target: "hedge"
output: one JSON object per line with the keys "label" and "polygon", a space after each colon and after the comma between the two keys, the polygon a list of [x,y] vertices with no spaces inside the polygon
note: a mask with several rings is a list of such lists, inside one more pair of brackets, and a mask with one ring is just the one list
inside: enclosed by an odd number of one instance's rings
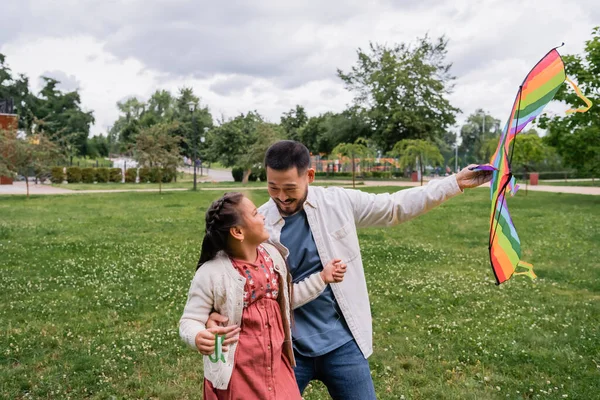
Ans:
{"label": "hedge", "polygon": [[64,179],[64,168],[62,167],[53,167],[51,170],[51,175],[50,179],[52,183],[59,184],[63,183]]}
{"label": "hedge", "polygon": [[133,168],[129,168],[131,169],[127,169],[125,175],[125,182],[128,183],[135,183],[136,181],[137,173],[137,169]]}
{"label": "hedge", "polygon": [[139,182],[142,183],[146,183],[150,181],[150,179],[151,169],[148,167],[143,167],[139,169]]}
{"label": "hedge", "polygon": [[122,181],[122,172],[121,168],[110,168],[109,171],[109,181],[115,183],[121,183]]}
{"label": "hedge", "polygon": [[67,181],[69,183],[80,183],[82,179],[82,177],[81,168],[77,167],[69,167],[66,169]]}
{"label": "hedge", "polygon": [[96,172],[95,168],[87,167],[89,168],[82,168],[81,170],[82,182],[90,184],[90,183],[94,183],[96,179]]}
{"label": "hedge", "polygon": [[109,181],[109,169],[107,168],[97,168],[96,171],[96,181],[99,183],[105,183]]}

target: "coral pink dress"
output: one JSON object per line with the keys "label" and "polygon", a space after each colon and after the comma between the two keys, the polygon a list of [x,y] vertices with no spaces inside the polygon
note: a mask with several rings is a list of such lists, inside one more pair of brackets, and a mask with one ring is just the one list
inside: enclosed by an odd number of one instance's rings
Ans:
{"label": "coral pink dress", "polygon": [[256,262],[252,263],[232,258],[233,265],[246,279],[244,291],[244,306],[239,341],[236,349],[234,369],[227,390],[215,389],[210,381],[204,379],[204,399],[215,400],[259,399],[264,400],[302,400],[290,362],[282,351],[285,338],[280,308],[277,301],[279,285],[279,277],[267,252],[259,245]]}

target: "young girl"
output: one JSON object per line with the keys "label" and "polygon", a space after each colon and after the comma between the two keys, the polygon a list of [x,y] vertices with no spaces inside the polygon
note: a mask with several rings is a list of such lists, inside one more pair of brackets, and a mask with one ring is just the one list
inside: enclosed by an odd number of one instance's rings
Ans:
{"label": "young girl", "polygon": [[[240,193],[228,193],[212,204],[206,214],[206,230],[197,270],[191,284],[187,302],[180,323],[180,335],[184,341],[204,355],[204,399],[301,399],[292,368],[295,364],[291,340],[290,319],[291,309],[299,307],[319,296],[329,282],[342,282],[346,267],[339,259],[332,260],[323,269],[291,287],[290,276],[283,257],[274,246],[264,243],[270,236],[264,226],[264,219],[251,201]],[[225,362],[208,358],[215,352],[215,334],[227,335],[225,345],[230,345],[224,356]],[[205,325],[212,310],[228,318],[228,327],[207,329]],[[234,336],[240,334],[236,344]]]}

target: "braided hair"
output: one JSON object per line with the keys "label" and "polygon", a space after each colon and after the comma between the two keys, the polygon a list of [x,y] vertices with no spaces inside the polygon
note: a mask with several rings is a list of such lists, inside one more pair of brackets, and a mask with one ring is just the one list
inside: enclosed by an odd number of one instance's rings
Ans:
{"label": "braided hair", "polygon": [[231,228],[242,223],[242,219],[238,207],[241,203],[244,197],[243,193],[235,192],[230,192],[224,194],[221,198],[213,202],[206,213],[206,226],[205,235],[203,239],[200,257],[197,266],[197,270],[206,262],[214,258],[219,251],[223,251],[228,252],[228,241]]}

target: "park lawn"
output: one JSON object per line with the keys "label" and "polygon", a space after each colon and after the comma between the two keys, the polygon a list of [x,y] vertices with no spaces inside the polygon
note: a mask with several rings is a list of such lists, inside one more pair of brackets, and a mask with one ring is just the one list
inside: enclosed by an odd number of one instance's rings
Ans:
{"label": "park lawn", "polygon": [[600,187],[600,179],[597,179],[593,181],[576,181],[548,182],[540,180],[539,183],[540,185],[559,186],[568,186],[591,187]]}
{"label": "park lawn", "polygon": [[[489,193],[485,188],[468,192],[417,219],[393,228],[368,228],[359,231],[373,315],[374,353],[370,361],[378,399],[546,399],[594,399],[600,391],[600,264],[597,257],[600,240],[600,197],[534,192],[508,199],[522,243],[525,260],[534,263],[539,278],[535,283],[521,276],[496,287],[487,256]],[[190,192],[86,194],[81,196],[0,197],[0,397],[8,399],[81,399],[196,399],[201,397],[202,367],[200,355],[181,344],[177,326],[198,257],[207,206],[221,193],[212,191]],[[304,397],[311,400],[328,398],[322,383],[312,383]],[[257,204],[267,200],[266,190],[252,190],[248,194]],[[368,188],[375,193],[395,188]]]}

